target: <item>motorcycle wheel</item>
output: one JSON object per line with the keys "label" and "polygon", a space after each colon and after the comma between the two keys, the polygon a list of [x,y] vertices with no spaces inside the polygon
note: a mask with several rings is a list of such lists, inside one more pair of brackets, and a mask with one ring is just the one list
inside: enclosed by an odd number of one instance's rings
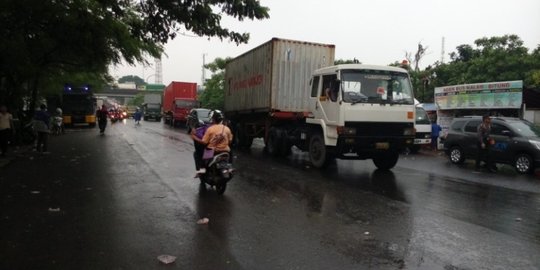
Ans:
{"label": "motorcycle wheel", "polygon": [[226,190],[227,184],[225,183],[221,184],[216,185],[216,190],[217,194],[221,195],[224,194],[225,190]]}

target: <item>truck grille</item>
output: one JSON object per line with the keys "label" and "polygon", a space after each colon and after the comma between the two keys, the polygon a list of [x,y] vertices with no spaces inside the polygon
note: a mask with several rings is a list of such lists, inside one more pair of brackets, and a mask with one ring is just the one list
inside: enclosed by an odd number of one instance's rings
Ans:
{"label": "truck grille", "polygon": [[389,122],[385,123],[361,122],[346,122],[344,127],[356,128],[356,136],[363,137],[365,136],[370,137],[402,137],[403,135],[404,129],[413,127],[413,123],[393,123]]}

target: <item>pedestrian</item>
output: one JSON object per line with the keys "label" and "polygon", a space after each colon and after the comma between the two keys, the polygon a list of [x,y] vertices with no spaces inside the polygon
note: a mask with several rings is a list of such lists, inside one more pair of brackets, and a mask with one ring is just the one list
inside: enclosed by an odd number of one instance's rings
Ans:
{"label": "pedestrian", "polygon": [[431,126],[431,144],[432,150],[438,150],[438,138],[442,129],[440,125],[438,123],[437,125],[436,119],[434,119]]}
{"label": "pedestrian", "polygon": [[134,112],[134,117],[135,123],[136,125],[140,125],[140,122],[142,117],[142,113],[139,108],[137,108],[135,114]]}
{"label": "pedestrian", "polygon": [[476,169],[481,169],[481,163],[483,160],[486,164],[486,168],[490,171],[495,172],[497,169],[491,158],[490,151],[491,145],[495,143],[491,137],[490,139],[491,127],[491,120],[488,114],[482,117],[482,123],[478,126],[477,131],[477,144],[478,152],[476,160]]}
{"label": "pedestrian", "polygon": [[4,105],[0,105],[0,143],[1,157],[5,157],[7,153],[8,145],[8,140],[9,142],[11,136],[14,132],[13,116],[8,112],[7,111],[7,107]]}
{"label": "pedestrian", "polygon": [[100,135],[103,135],[107,124],[107,118],[109,114],[109,113],[105,105],[102,105],[101,109],[100,109],[96,111],[96,115],[98,122],[98,126],[100,130]]}
{"label": "pedestrian", "polygon": [[48,135],[50,132],[50,116],[47,111],[47,107],[44,103],[40,105],[40,110],[35,113],[33,124],[34,126],[34,130],[37,132],[38,136],[36,150],[44,154],[48,154]]}

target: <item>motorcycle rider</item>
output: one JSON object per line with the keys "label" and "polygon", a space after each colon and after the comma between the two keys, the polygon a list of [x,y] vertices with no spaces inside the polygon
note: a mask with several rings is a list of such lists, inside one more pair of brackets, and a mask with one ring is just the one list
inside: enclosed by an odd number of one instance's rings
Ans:
{"label": "motorcycle rider", "polygon": [[105,105],[102,105],[101,109],[97,110],[96,115],[98,121],[98,125],[100,130],[100,134],[103,135],[107,124],[107,120],[108,114],[109,114]]}
{"label": "motorcycle rider", "polygon": [[[197,131],[193,131],[191,136],[194,142],[207,146],[205,147],[214,151],[214,155],[225,152],[230,153],[230,146],[229,146],[232,141],[233,137],[231,130],[227,126],[223,124],[223,116],[222,112],[218,110],[213,110],[211,114],[212,125],[207,128],[203,135],[202,139],[197,137],[196,132]],[[204,162],[202,160],[202,153],[199,155],[194,154],[196,164],[200,164],[204,165]],[[198,169],[197,174],[201,174],[206,172],[206,169],[204,167]]]}

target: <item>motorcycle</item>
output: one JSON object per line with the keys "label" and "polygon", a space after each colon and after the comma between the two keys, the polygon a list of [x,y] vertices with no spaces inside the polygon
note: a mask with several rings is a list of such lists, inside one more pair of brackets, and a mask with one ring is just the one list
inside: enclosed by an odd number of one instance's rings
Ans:
{"label": "motorcycle", "polygon": [[199,175],[200,182],[200,188],[201,192],[206,191],[206,185],[211,185],[209,186],[215,187],[217,193],[221,195],[225,192],[227,185],[228,181],[232,179],[233,175],[233,171],[232,164],[229,162],[230,158],[230,154],[226,152],[215,155],[212,159],[211,158],[206,169],[206,173]]}

